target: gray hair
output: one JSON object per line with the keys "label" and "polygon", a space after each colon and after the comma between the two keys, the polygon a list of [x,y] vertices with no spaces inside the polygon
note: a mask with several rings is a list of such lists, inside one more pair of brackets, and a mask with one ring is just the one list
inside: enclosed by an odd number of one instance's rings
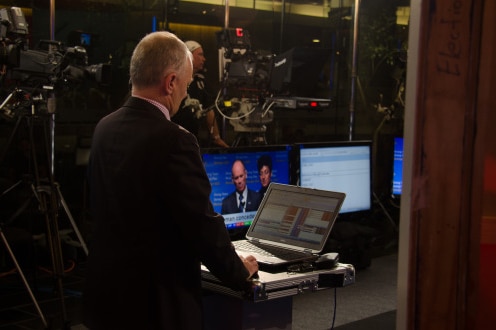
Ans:
{"label": "gray hair", "polygon": [[138,88],[143,88],[158,85],[163,76],[171,72],[178,72],[184,69],[187,59],[191,60],[191,54],[184,43],[178,37],[172,33],[164,31],[160,31],[151,33],[142,38],[134,50],[130,62],[130,83]]}

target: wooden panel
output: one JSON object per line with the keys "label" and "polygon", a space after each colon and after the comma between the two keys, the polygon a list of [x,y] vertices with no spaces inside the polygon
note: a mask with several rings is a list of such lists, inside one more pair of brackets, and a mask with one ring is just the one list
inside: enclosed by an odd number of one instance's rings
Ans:
{"label": "wooden panel", "polygon": [[418,71],[419,81],[415,119],[415,141],[413,160],[411,223],[412,227],[411,238],[412,243],[410,260],[411,278],[409,285],[410,300],[409,329],[451,329],[464,328],[466,313],[467,275],[470,271],[467,261],[469,256],[470,244],[472,175],[476,124],[477,63],[479,54],[481,5],[479,1],[461,0],[423,1],[420,48],[421,59]]}
{"label": "wooden panel", "polygon": [[[475,234],[479,230],[480,243],[473,249],[480,253],[480,257],[471,262],[471,268],[478,270],[469,275],[476,275],[477,278],[468,277],[469,283],[468,291],[474,293],[469,296],[470,317],[467,321],[467,325],[477,325],[472,328],[480,330],[494,329],[496,322],[496,286],[494,282],[496,278],[496,222],[496,139],[494,135],[494,128],[496,124],[496,99],[495,95],[496,81],[496,34],[496,21],[493,16],[496,11],[496,1],[484,1],[484,8],[478,90],[478,138],[476,145],[478,165],[474,170],[474,178],[478,174],[483,177],[477,182],[479,191],[475,191],[472,198],[474,209],[478,204],[481,209],[479,214],[474,212],[473,217],[480,216],[481,220],[480,227],[475,227],[473,231]],[[472,235],[474,243],[478,243],[478,236]]]}

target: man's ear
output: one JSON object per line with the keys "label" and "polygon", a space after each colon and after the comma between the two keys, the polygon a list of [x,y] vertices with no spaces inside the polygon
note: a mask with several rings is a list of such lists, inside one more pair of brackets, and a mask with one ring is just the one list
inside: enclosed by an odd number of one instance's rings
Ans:
{"label": "man's ear", "polygon": [[167,94],[171,94],[173,92],[177,79],[177,74],[173,72],[174,73],[168,73],[170,74],[166,75],[164,83],[164,87],[167,93]]}

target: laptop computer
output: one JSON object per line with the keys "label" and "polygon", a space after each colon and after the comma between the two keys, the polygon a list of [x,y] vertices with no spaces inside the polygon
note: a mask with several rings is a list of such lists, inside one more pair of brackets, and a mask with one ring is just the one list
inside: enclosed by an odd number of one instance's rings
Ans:
{"label": "laptop computer", "polygon": [[324,248],[329,235],[338,215],[345,198],[345,193],[329,191],[276,183],[271,183],[259,207],[254,219],[243,240],[233,241],[234,246],[238,254],[242,256],[252,255],[257,259],[260,269],[265,271],[276,270],[296,264],[315,261]]}

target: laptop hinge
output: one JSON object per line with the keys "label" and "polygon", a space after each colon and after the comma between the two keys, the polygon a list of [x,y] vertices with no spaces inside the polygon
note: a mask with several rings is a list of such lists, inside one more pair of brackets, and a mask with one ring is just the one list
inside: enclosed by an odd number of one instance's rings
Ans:
{"label": "laptop hinge", "polygon": [[312,250],[308,249],[305,249],[303,252],[306,254],[313,254]]}

